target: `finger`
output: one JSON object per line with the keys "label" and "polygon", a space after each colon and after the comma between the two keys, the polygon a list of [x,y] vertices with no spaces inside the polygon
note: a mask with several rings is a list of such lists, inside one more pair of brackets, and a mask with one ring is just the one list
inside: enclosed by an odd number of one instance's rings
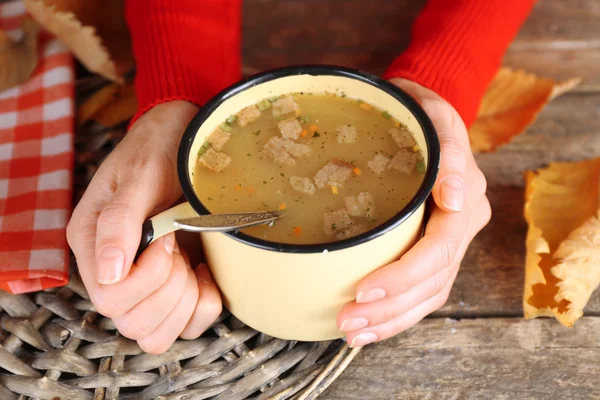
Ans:
{"label": "finger", "polygon": [[428,315],[442,307],[445,303],[447,299],[452,286],[450,283],[444,290],[437,295],[421,303],[400,316],[385,323],[375,326],[352,332],[347,335],[347,340],[351,347],[359,347],[364,346],[370,343],[386,339],[394,336],[399,333],[408,329],[416,324]]}
{"label": "finger", "polygon": [[166,283],[149,296],[136,305],[123,316],[115,318],[114,321],[117,328],[122,335],[133,340],[140,340],[149,336],[153,333],[164,319],[172,312],[180,298],[186,286],[188,278],[188,268],[181,254],[177,252],[177,245],[173,253],[172,268],[168,279]]}
{"label": "finger", "polygon": [[201,264],[196,268],[195,272],[199,293],[199,298],[191,318],[179,337],[185,339],[194,339],[200,336],[216,319],[222,313],[222,303],[219,291],[206,264]]}
{"label": "finger", "polygon": [[[138,341],[138,344],[143,351],[152,354],[159,354],[168,350],[186,326],[192,315],[196,306],[198,298],[198,287],[194,273],[189,268],[185,288],[179,300],[170,314],[165,318],[151,335]],[[174,262],[184,263],[183,258],[177,257]]]}
{"label": "finger", "polygon": [[464,131],[464,125],[460,121],[455,123],[453,118],[447,119],[448,118],[436,123],[436,128],[440,142],[440,165],[437,179],[433,188],[432,194],[438,207],[447,212],[459,212],[463,210],[465,206],[467,165],[470,157],[472,157],[470,150],[459,137]]}
{"label": "finger", "polygon": [[150,245],[139,258],[126,280],[110,285],[102,285],[97,283],[93,269],[84,273],[94,275],[93,279],[86,279],[86,284],[90,297],[98,312],[110,318],[120,317],[130,310],[137,304],[149,296],[166,282],[170,275],[173,264],[172,252],[175,234],[171,233],[159,239]]}
{"label": "finger", "polygon": [[469,213],[446,213],[439,208],[435,208],[427,225],[425,235],[406,253],[398,260],[373,272],[358,285],[356,299],[357,303],[366,303],[379,300],[385,297],[393,297],[410,289],[462,257],[461,246],[465,239],[469,222]]}
{"label": "finger", "polygon": [[97,220],[95,250],[98,282],[102,284],[113,284],[120,281],[126,277],[132,264],[140,242],[142,225],[157,206],[164,203],[169,196],[165,194],[165,190],[159,190],[151,178],[158,175],[165,169],[153,162],[140,162],[144,166],[133,169],[123,182],[119,182],[118,189],[109,203],[101,210]]}
{"label": "finger", "polygon": [[344,306],[338,315],[337,322],[340,331],[346,332],[350,332],[371,326],[376,326],[394,319],[407,312],[421,303],[435,296],[443,290],[447,285],[452,283],[451,280],[458,268],[457,262],[455,264],[438,272],[432,276],[404,293],[378,301],[364,304],[353,302]]}

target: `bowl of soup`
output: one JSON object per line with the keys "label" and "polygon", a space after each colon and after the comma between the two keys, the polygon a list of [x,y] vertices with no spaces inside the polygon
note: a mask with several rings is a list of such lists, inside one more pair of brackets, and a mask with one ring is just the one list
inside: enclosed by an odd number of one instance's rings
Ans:
{"label": "bowl of soup", "polygon": [[205,214],[279,210],[283,215],[274,223],[226,233],[200,233],[208,265],[230,312],[247,325],[269,335],[283,339],[309,341],[328,340],[343,337],[336,325],[337,314],[344,305],[354,300],[357,283],[375,270],[397,259],[413,245],[422,234],[426,202],[435,181],[439,164],[439,143],[433,124],[415,100],[393,84],[363,72],[334,66],[301,66],[277,69],[258,74],[228,88],[206,103],[192,120],[183,136],[178,155],[178,174],[187,202],[152,218],[145,228],[147,241],[174,230],[173,220]]}

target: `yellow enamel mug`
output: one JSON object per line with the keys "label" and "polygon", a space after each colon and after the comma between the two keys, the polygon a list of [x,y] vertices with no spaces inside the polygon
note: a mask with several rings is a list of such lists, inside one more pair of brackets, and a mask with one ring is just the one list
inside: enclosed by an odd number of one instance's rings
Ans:
{"label": "yellow enamel mug", "polygon": [[365,277],[377,269],[397,259],[417,241],[423,229],[425,205],[437,175],[440,157],[439,142],[433,124],[416,101],[396,86],[375,76],[351,69],[331,66],[300,66],[276,69],[256,75],[227,88],[202,107],[190,123],[182,139],[178,156],[178,175],[187,202],[172,208],[148,220],[144,225],[141,250],[154,240],[167,233],[176,230],[173,221],[210,213],[195,194],[202,191],[201,187],[194,187],[191,175],[197,162],[199,149],[216,127],[229,116],[263,99],[294,92],[330,93],[342,91],[352,98],[358,98],[388,112],[396,119],[406,124],[424,153],[426,170],[423,182],[412,200],[392,218],[381,225],[361,235],[337,242],[312,245],[296,245],[275,243],[252,237],[240,232],[216,233],[201,233],[201,240],[210,270],[221,291],[225,305],[233,315],[249,326],[274,337],[290,340],[313,341],[336,339],[345,336],[336,327],[336,317],[342,306],[354,300],[356,286]]}

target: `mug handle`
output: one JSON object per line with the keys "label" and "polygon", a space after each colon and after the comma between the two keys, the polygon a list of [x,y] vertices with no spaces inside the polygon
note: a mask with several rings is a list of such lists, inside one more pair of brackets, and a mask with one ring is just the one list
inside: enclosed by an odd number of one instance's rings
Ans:
{"label": "mug handle", "polygon": [[145,221],[142,227],[142,232],[140,244],[135,258],[136,260],[147,247],[156,240],[167,234],[179,230],[174,225],[174,220],[197,217],[198,215],[187,201],[160,213]]}

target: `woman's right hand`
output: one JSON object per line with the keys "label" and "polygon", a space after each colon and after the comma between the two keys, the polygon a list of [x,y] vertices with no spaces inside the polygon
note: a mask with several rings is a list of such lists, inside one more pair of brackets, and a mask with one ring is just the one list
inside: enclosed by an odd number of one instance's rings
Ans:
{"label": "woman's right hand", "polygon": [[221,301],[219,292],[206,265],[201,264],[193,272],[186,254],[180,250],[173,232],[153,242],[134,263],[134,258],[140,242],[142,224],[149,217],[168,208],[180,198],[182,194],[177,177],[176,157],[180,140],[187,125],[197,111],[197,107],[185,101],[173,101],[155,106],[136,121],[124,139],[101,165],[74,211],[67,228],[67,239],[75,255],[80,274],[92,301],[98,312],[113,319],[121,335],[137,341],[144,352],[163,353],[179,337],[186,339],[197,338],[221,313]]}

